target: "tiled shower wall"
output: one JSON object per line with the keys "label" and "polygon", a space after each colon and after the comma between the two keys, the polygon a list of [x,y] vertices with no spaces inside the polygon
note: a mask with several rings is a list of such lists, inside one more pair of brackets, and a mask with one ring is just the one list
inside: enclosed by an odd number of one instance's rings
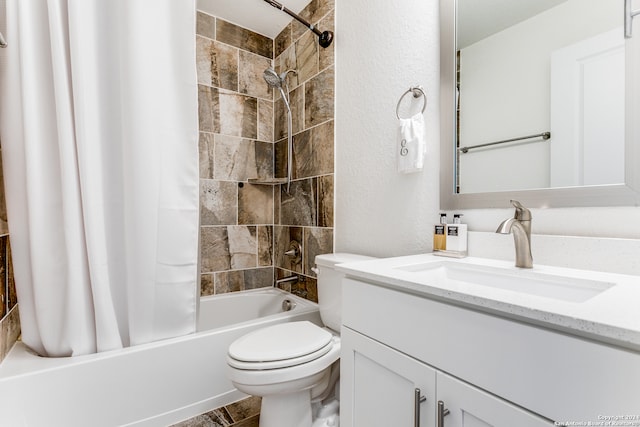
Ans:
{"label": "tiled shower wall", "polygon": [[[318,46],[316,37],[296,21],[292,22],[273,40],[215,17],[199,13],[197,29],[197,62],[199,89],[201,195],[201,287],[203,296],[273,285],[273,279],[297,274],[302,280],[281,285],[287,290],[317,302],[315,274],[311,269],[316,254],[333,252],[333,137],[334,95],[333,46],[325,50]],[[279,73],[290,68],[299,74],[289,74],[293,120],[293,173],[290,191],[286,192],[286,185],[277,186],[249,184],[248,178],[286,177],[287,154],[286,111],[279,93],[271,90],[262,78],[264,70],[273,65]],[[320,28],[332,30],[334,25],[333,0],[313,0],[300,14],[310,22],[319,23]],[[299,257],[284,256],[293,240],[301,246]]]}
{"label": "tiled shower wall", "polygon": [[[278,207],[274,232],[274,261],[278,278],[296,274],[302,275],[304,281],[282,285],[285,289],[317,302],[316,274],[312,271],[315,255],[333,252],[334,168],[334,43],[325,49],[319,46],[317,37],[299,22],[294,20],[275,38],[275,68],[278,73],[291,69],[298,73],[290,73],[288,78],[293,122],[293,180],[288,194],[283,184],[276,196]],[[287,152],[287,141],[286,108],[281,98],[277,97],[274,104],[274,134],[276,142],[276,176],[286,176]],[[306,20],[318,26],[321,31],[334,30],[334,0],[312,0],[300,14]],[[302,253],[299,261],[284,255],[292,241],[301,243]]]}
{"label": "tiled shower wall", "polygon": [[2,361],[18,338],[20,333],[20,327],[16,293],[13,275],[6,208],[4,193],[4,187],[1,163],[0,158],[0,362]]}
{"label": "tiled shower wall", "polygon": [[272,258],[274,211],[274,187],[247,184],[248,178],[273,177],[273,95],[262,78],[263,71],[271,65],[273,56],[273,40],[209,15],[198,13],[196,42],[199,91],[201,206],[201,293],[205,295],[222,293],[271,285],[274,273]]}

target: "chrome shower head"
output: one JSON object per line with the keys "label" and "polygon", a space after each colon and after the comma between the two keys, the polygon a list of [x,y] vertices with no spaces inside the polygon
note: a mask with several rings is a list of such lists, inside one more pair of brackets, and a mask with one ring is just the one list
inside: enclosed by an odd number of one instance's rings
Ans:
{"label": "chrome shower head", "polygon": [[286,71],[279,75],[277,73],[274,69],[270,67],[263,72],[263,77],[267,84],[271,87],[280,88],[287,85],[285,80],[288,74],[291,73],[298,74],[296,70],[291,69]]}
{"label": "chrome shower head", "polygon": [[277,88],[281,88],[284,80],[281,76],[279,76],[273,68],[269,68],[264,71],[263,76],[263,77],[267,84],[271,87]]}

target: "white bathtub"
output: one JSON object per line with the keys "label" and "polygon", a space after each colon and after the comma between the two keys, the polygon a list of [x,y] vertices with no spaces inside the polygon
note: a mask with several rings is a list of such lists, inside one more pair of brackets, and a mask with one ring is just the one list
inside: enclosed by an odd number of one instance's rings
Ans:
{"label": "white bathtub", "polygon": [[[201,298],[199,331],[192,335],[100,354],[68,358],[43,358],[33,354],[21,343],[17,343],[0,366],[0,425],[5,426],[55,427],[118,426],[166,426],[243,398],[243,394],[236,390],[226,378],[226,350],[231,341],[251,330],[268,325],[290,321],[305,320],[320,324],[317,305],[274,288],[254,290]],[[291,311],[282,312],[282,302],[287,298],[297,303]]]}

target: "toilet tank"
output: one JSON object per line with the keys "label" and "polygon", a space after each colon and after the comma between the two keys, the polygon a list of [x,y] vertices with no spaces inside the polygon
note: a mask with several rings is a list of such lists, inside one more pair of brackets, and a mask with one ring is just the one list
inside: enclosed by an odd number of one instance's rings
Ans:
{"label": "toilet tank", "polygon": [[318,301],[321,318],[324,325],[337,332],[340,332],[341,320],[342,298],[342,280],[344,274],[336,270],[335,266],[341,263],[370,260],[375,258],[367,256],[345,253],[334,253],[330,254],[316,255],[315,262],[317,269],[317,283]]}

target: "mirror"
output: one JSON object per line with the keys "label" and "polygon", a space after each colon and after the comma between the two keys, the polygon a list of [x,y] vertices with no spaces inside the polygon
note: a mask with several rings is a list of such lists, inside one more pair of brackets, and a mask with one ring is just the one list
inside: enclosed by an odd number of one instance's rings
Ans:
{"label": "mirror", "polygon": [[640,165],[637,149],[639,132],[638,125],[631,119],[633,110],[640,113],[638,82],[639,47],[636,39],[623,39],[623,1],[597,0],[441,0],[441,209],[507,207],[510,199],[517,199],[530,207],[637,205],[640,200],[637,170]]}

